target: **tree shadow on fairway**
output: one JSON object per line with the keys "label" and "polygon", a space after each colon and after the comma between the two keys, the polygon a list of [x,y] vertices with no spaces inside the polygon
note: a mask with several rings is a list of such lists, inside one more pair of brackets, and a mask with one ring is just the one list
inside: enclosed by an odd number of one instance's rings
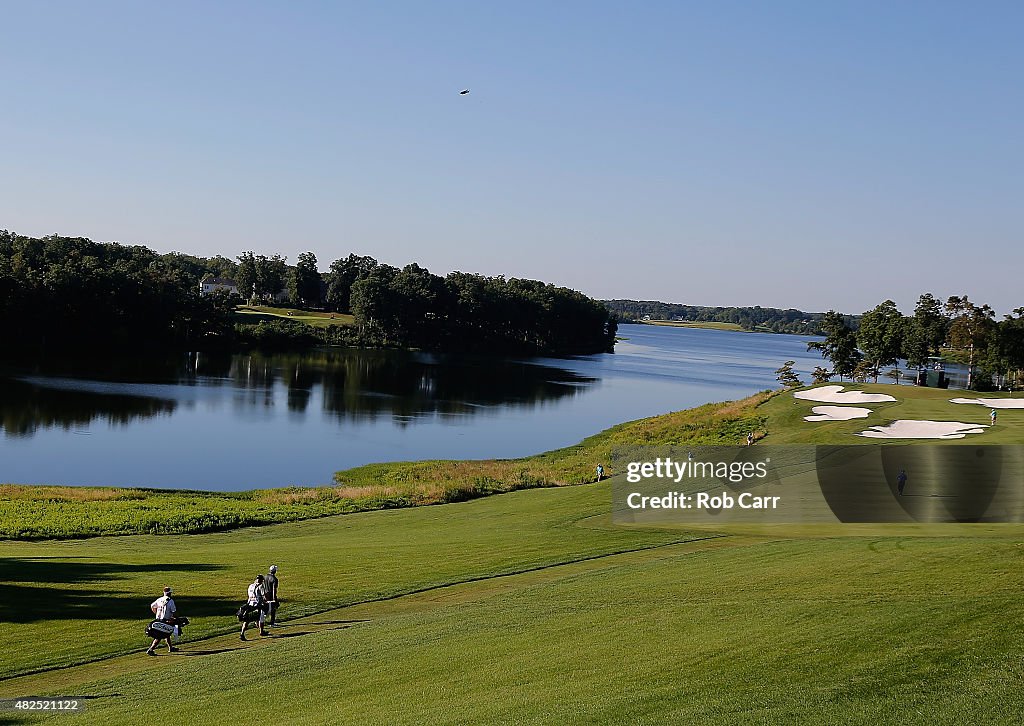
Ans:
{"label": "tree shadow on fairway", "polygon": [[79,557],[41,557],[21,558],[1,557],[0,562],[0,583],[24,582],[29,583],[72,584],[125,579],[135,574],[151,572],[155,573],[198,572],[222,570],[224,566],[201,563],[158,563],[132,564],[89,561],[93,558]]}
{"label": "tree shadow on fairway", "polygon": [[[164,581],[170,583],[182,579],[181,573],[220,570],[223,566],[197,563],[153,564],[130,564],[60,560],[47,560],[40,558],[1,558],[0,563],[0,623],[30,623],[48,620],[147,620],[153,618],[148,606],[159,594],[159,588],[151,594],[142,595],[118,591],[113,585],[138,573],[168,573]],[[189,596],[186,585],[181,585],[175,597],[180,613],[191,618],[232,614],[237,607],[235,600],[208,596]]]}
{"label": "tree shadow on fairway", "polygon": [[352,624],[345,624],[327,628],[322,628],[314,631],[312,630],[307,630],[285,633],[274,633],[269,637],[273,639],[281,639],[297,637],[318,633],[321,633],[352,628]]}

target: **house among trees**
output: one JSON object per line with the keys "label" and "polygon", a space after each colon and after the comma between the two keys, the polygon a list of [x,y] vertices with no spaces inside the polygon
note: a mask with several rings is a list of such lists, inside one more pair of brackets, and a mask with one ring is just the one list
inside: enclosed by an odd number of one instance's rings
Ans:
{"label": "house among trees", "polygon": [[236,295],[239,294],[238,287],[236,281],[232,279],[219,277],[207,276],[202,279],[200,285],[200,295],[209,295],[221,290],[225,290],[230,294]]}

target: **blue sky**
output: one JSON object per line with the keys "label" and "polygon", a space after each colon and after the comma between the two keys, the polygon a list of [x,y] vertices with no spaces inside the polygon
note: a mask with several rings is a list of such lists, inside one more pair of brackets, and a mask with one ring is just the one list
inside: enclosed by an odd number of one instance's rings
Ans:
{"label": "blue sky", "polygon": [[594,295],[714,305],[754,305],[860,312],[889,297],[908,312],[920,292],[967,295],[1002,312],[1024,304],[1021,284],[1024,163],[1021,3],[874,2],[216,3],[1,2],[0,226],[29,235],[71,234],[205,255],[315,251],[324,270],[333,259],[355,251],[398,266],[414,260],[440,274],[457,270],[544,279]]}

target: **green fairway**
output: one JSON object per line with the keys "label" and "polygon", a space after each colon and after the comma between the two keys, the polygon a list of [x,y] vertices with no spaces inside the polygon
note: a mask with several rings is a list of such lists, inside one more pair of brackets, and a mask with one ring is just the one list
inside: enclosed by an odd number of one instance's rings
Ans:
{"label": "green fairway", "polygon": [[274,561],[281,565],[290,616],[326,610],[347,604],[405,593],[439,585],[689,538],[686,533],[637,531],[610,528],[607,488],[593,486],[519,493],[461,504],[364,514],[200,536],[142,536],[53,543],[0,543],[0,621],[5,640],[0,676],[81,662],[147,646],[141,632],[150,604],[166,584],[174,587],[182,613],[194,619],[190,638],[222,633],[236,627],[229,616],[244,598],[247,584]]}
{"label": "green fairway", "polygon": [[[289,617],[330,604],[361,603],[289,623],[267,639],[243,645],[232,635],[193,643],[197,634],[234,626],[228,614],[200,617],[181,653],[150,658],[136,653],[88,665],[0,682],[0,696],[68,693],[88,697],[89,723],[144,723],[155,687],[174,694],[174,718],[199,724],[231,719],[255,704],[274,704],[278,723],[826,723],[1015,723],[1021,708],[1022,613],[1018,601],[1024,581],[1024,550],[1020,528],[996,528],[985,536],[801,538],[728,536],[686,543],[678,534],[610,530],[600,515],[608,495],[606,486],[522,492],[446,507],[375,513],[264,528],[257,544],[253,531],[168,539],[158,558],[128,552],[148,548],[144,538],[19,545],[22,565],[33,557],[73,558],[71,567],[109,558],[108,574],[57,587],[114,590],[144,611],[151,592],[168,579],[176,585],[182,612],[201,597],[233,605],[230,587],[272,556],[281,564]],[[107,631],[124,631],[103,649],[109,655],[143,645],[143,618],[93,621],[85,604],[67,619],[8,625],[20,671],[65,658],[72,626],[95,636]],[[179,559],[187,553],[210,569],[163,574],[138,565]],[[368,600],[459,580],[465,583],[378,602]],[[84,661],[101,653],[95,648],[67,660]],[[36,558],[37,567],[68,567]]]}
{"label": "green fairway", "polygon": [[312,311],[290,308],[242,305],[236,309],[236,313],[243,322],[255,323],[264,320],[271,320],[282,319],[295,321],[316,327],[345,326],[354,325],[354,318],[351,314]]}

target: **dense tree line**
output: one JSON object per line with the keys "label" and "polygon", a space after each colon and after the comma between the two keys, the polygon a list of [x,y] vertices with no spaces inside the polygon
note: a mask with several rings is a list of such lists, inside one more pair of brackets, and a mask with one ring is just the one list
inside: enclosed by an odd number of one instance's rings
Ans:
{"label": "dense tree line", "polygon": [[440,278],[414,263],[399,269],[367,257],[351,256],[333,263],[327,281],[327,303],[344,312],[352,312],[362,334],[381,343],[446,349],[567,354],[612,351],[617,324],[605,306],[576,291],[533,280],[487,276],[456,272]]}
{"label": "dense tree line", "polygon": [[[759,306],[749,307],[709,307],[666,303],[655,301],[607,300],[603,303],[623,321],[635,322],[642,321],[647,315],[651,320],[734,323],[746,330],[759,330],[780,333],[811,335],[820,333],[824,313],[810,313],[794,309],[763,308]],[[848,326],[857,327],[857,318],[852,316],[843,316]]]}
{"label": "dense tree line", "polygon": [[[252,344],[278,348],[319,343],[399,346],[446,350],[476,350],[509,353],[583,354],[612,350],[617,325],[605,306],[577,292],[538,281],[457,273],[440,278],[414,263],[400,269],[355,254],[334,262],[326,276],[319,272],[314,252],[302,253],[292,268],[283,256],[242,253],[235,262],[223,257],[204,258],[174,253],[161,255],[145,247],[93,242],[87,239],[55,236],[35,239],[0,230],[0,336],[14,344],[6,347],[33,354],[50,350],[113,344],[189,349]],[[290,320],[247,325],[234,314],[240,296],[200,295],[200,281],[208,275],[233,279],[241,296],[265,301],[288,299],[290,304],[309,308],[324,307],[354,314],[357,327],[316,329]]]}
{"label": "dense tree line", "polygon": [[198,279],[208,268],[197,258],[178,255],[160,255],[145,247],[96,243],[87,239],[52,236],[36,240],[0,230],[0,334],[8,343],[7,350],[30,353],[59,349],[71,349],[101,344],[144,346],[148,344],[183,348],[194,347],[210,337],[231,335],[233,304],[224,296],[199,296]]}
{"label": "dense tree line", "polygon": [[993,375],[1005,386],[1019,384],[1024,366],[1024,308],[1018,308],[1001,320],[996,320],[994,311],[987,305],[977,305],[964,296],[952,296],[943,303],[929,292],[920,296],[912,316],[904,316],[890,299],[861,315],[859,328],[855,331],[848,325],[845,318],[834,311],[825,314],[821,323],[824,340],[807,344],[809,350],[818,350],[831,364],[831,368],[817,371],[814,379],[820,382],[834,376],[877,380],[882,368],[904,360],[911,369],[923,369],[930,358],[938,357],[964,363],[968,368],[968,387],[984,390],[992,387]]}

